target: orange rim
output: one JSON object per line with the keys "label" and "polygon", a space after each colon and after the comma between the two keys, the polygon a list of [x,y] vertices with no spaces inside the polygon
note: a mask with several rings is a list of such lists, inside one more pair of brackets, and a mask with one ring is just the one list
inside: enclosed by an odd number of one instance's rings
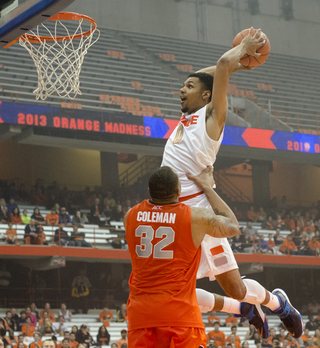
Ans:
{"label": "orange rim", "polygon": [[58,36],[54,38],[50,36],[40,36],[38,37],[34,35],[26,33],[20,37],[23,41],[27,41],[31,43],[38,43],[41,41],[58,41],[78,39],[82,37],[88,36],[92,34],[96,29],[97,28],[97,24],[95,20],[94,20],[90,17],[81,14],[69,12],[60,12],[48,19],[47,21],[53,21],[64,20],[79,21],[82,19],[91,23],[94,27],[91,29],[83,33],[72,36],[73,35],[67,36]]}

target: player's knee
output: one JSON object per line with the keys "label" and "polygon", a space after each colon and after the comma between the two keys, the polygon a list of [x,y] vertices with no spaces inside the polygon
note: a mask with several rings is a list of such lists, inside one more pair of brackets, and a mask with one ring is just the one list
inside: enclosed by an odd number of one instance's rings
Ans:
{"label": "player's knee", "polygon": [[232,298],[240,301],[241,300],[246,296],[246,288],[242,281],[238,283],[234,284],[226,289],[224,289],[227,295]]}

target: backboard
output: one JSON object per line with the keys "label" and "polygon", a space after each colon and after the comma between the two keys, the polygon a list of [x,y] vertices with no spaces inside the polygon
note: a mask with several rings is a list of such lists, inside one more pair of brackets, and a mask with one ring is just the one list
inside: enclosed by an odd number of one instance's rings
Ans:
{"label": "backboard", "polygon": [[62,10],[76,0],[15,0],[13,4],[1,11],[0,24],[0,50],[4,47],[20,37],[22,35]]}

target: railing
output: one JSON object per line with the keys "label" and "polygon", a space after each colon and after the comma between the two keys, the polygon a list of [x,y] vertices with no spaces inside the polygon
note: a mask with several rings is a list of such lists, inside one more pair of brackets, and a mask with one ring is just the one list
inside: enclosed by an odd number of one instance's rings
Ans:
{"label": "railing", "polygon": [[138,177],[141,177],[149,173],[154,170],[160,165],[158,157],[150,156],[144,156],[133,164],[119,176],[119,181],[120,185],[123,184],[126,186],[129,186],[136,181]]}
{"label": "railing", "polygon": [[242,191],[229,180],[222,172],[224,170],[219,170],[221,171],[215,171],[214,176],[217,186],[220,189],[234,201],[237,202],[241,202],[252,203],[252,200]]}

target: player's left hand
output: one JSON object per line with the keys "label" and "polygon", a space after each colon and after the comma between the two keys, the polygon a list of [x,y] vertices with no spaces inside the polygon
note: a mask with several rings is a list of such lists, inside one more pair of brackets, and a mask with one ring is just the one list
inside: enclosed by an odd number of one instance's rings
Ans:
{"label": "player's left hand", "polygon": [[210,189],[212,189],[215,183],[213,176],[213,167],[211,166],[207,166],[200,174],[196,175],[186,174],[189,180],[193,181],[201,190]]}

